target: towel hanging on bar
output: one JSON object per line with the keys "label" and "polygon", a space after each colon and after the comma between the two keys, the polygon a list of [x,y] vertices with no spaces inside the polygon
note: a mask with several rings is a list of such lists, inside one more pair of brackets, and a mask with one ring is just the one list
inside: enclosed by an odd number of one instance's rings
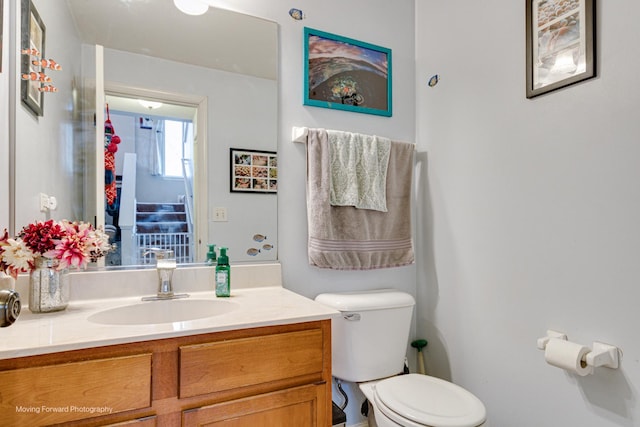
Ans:
{"label": "towel hanging on bar", "polygon": [[386,138],[356,133],[328,130],[330,165],[330,202],[332,206],[353,206],[360,209],[371,209],[387,213],[386,197],[387,171],[391,145],[391,141]]}
{"label": "towel hanging on bar", "polygon": [[392,141],[387,172],[386,193],[387,212],[365,209],[358,209],[352,206],[332,206],[330,202],[329,167],[330,161],[328,132],[323,129],[307,129],[305,137],[307,145],[307,204],[308,226],[308,255],[310,264],[322,268],[349,270],[387,268],[408,265],[414,262],[411,220],[411,187],[412,183],[414,144]]}

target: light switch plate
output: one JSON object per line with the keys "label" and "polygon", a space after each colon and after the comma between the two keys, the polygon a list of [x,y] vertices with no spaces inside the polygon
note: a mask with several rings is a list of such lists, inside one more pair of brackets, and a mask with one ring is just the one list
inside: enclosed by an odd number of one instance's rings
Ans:
{"label": "light switch plate", "polygon": [[216,222],[224,222],[228,221],[227,216],[227,208],[225,207],[215,207],[214,210],[213,221]]}

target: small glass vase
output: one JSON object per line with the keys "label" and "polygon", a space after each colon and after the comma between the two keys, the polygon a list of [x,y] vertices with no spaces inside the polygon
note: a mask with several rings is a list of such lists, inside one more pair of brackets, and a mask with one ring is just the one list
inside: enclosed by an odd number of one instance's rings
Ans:
{"label": "small glass vase", "polygon": [[29,310],[34,313],[42,313],[59,311],[63,310],[67,307],[69,300],[69,275],[67,269],[57,270],[58,260],[40,257],[35,260],[35,267],[30,273]]}

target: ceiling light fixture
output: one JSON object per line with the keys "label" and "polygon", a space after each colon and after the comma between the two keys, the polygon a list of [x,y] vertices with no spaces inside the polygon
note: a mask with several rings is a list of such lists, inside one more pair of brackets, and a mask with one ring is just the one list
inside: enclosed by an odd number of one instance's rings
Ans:
{"label": "ceiling light fixture", "polygon": [[140,105],[151,110],[154,109],[156,109],[162,106],[163,104],[160,102],[151,101],[143,100],[139,99],[138,101]]}
{"label": "ceiling light fixture", "polygon": [[173,0],[175,6],[182,12],[189,15],[201,15],[207,12],[209,5],[201,0]]}

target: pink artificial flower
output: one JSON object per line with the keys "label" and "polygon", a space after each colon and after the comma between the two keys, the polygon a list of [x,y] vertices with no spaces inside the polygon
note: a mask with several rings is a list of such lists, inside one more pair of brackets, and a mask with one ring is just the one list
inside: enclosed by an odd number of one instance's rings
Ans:
{"label": "pink artificial flower", "polygon": [[87,223],[83,223],[64,221],[60,224],[64,231],[64,235],[57,243],[54,249],[44,254],[46,257],[58,259],[59,261],[58,269],[63,269],[71,267],[85,267],[89,260],[89,254],[91,243],[91,225]]}

